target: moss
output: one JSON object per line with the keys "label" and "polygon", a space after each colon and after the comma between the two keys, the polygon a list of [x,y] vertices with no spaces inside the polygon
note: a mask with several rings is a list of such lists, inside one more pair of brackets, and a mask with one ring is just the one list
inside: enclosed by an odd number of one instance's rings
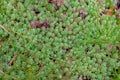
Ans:
{"label": "moss", "polygon": [[[54,2],[49,2],[46,0],[25,0],[27,1],[16,0],[2,1],[0,3],[1,8],[0,9],[0,24],[4,26],[0,26],[0,80],[12,79],[21,80],[21,79],[40,80],[71,80],[69,79],[77,80],[75,79],[82,80],[82,79],[86,80],[90,79],[95,80],[110,80],[115,78],[119,79],[119,75],[120,59],[119,61],[120,45],[119,47],[120,40],[119,35],[120,37],[119,18],[115,16],[117,16],[119,11],[115,11],[111,6],[112,13],[106,6],[111,7],[109,1],[107,5],[105,1],[101,1],[89,0],[91,1],[83,0],[77,1],[64,0],[61,4]],[[31,21],[36,21],[35,27],[31,26]],[[58,8],[56,11],[56,7]]]}

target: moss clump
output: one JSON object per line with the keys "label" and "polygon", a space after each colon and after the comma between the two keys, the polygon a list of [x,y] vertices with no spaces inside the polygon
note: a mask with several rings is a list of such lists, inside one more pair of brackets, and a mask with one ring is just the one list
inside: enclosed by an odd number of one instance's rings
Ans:
{"label": "moss clump", "polygon": [[[24,79],[31,80],[89,80],[110,80],[115,77],[119,79],[118,74],[119,76],[120,59],[119,61],[120,45],[119,47],[120,41],[120,25],[118,21],[118,16],[116,19],[116,15],[118,15],[119,9],[116,13],[111,6],[110,10],[106,8],[106,4],[108,6],[105,1],[89,0],[60,0],[21,0],[1,0],[0,3],[1,8],[0,9],[0,24],[4,26],[0,26],[0,79],[3,80],[11,79],[20,80]],[[31,24],[31,21],[37,22],[35,24]],[[101,15],[101,11],[103,12]],[[117,72],[116,74],[116,70],[118,70]]]}

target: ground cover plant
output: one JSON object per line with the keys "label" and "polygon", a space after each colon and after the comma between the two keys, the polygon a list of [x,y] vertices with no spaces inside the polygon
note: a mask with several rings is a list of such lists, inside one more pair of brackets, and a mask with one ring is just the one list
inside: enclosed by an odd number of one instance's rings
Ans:
{"label": "ground cover plant", "polygon": [[120,0],[63,0],[0,0],[0,80],[120,80]]}

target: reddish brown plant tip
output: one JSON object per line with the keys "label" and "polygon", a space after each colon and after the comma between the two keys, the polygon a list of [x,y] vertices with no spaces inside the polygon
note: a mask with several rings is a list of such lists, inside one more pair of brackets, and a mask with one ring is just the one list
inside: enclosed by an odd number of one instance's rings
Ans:
{"label": "reddish brown plant tip", "polygon": [[118,7],[115,3],[114,9],[115,13],[118,9]]}
{"label": "reddish brown plant tip", "polygon": [[116,18],[120,19],[120,12],[117,16],[116,14]]}
{"label": "reddish brown plant tip", "polygon": [[37,23],[37,28],[41,28],[43,25],[43,23],[40,19]]}
{"label": "reddish brown plant tip", "polygon": [[35,21],[31,21],[30,23],[31,27],[35,28],[37,26],[37,22]]}
{"label": "reddish brown plant tip", "polygon": [[63,5],[64,4],[63,0],[52,0],[52,3],[56,4],[60,4]]}
{"label": "reddish brown plant tip", "polygon": [[110,8],[105,12],[105,16],[106,15],[112,16],[114,11]]}
{"label": "reddish brown plant tip", "polygon": [[50,27],[49,22],[50,24],[50,20],[48,19],[46,19],[43,25],[46,27],[44,28],[49,28]]}
{"label": "reddish brown plant tip", "polygon": [[55,11],[59,10],[59,7],[56,3],[55,7]]}
{"label": "reddish brown plant tip", "polygon": [[6,40],[0,40],[0,42],[4,42]]}
{"label": "reddish brown plant tip", "polygon": [[105,12],[104,11],[100,11],[100,14],[101,16],[105,14]]}
{"label": "reddish brown plant tip", "polygon": [[35,14],[39,14],[39,11],[38,10],[34,8],[33,10]]}
{"label": "reddish brown plant tip", "polygon": [[82,80],[86,80],[88,79],[84,76],[83,75]]}
{"label": "reddish brown plant tip", "polygon": [[88,14],[86,11],[82,10],[79,11],[79,12],[82,16],[83,20]]}
{"label": "reddish brown plant tip", "polygon": [[49,24],[45,22],[44,24],[45,28],[49,28],[51,26]]}

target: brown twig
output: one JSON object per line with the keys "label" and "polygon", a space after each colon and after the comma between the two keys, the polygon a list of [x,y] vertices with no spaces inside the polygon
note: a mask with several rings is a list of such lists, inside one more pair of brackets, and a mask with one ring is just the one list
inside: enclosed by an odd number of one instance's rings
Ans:
{"label": "brown twig", "polygon": [[17,57],[17,55],[14,55],[13,57],[8,64],[10,66],[13,64]]}
{"label": "brown twig", "polygon": [[0,28],[7,32],[8,34],[12,35],[4,26],[0,25]]}

